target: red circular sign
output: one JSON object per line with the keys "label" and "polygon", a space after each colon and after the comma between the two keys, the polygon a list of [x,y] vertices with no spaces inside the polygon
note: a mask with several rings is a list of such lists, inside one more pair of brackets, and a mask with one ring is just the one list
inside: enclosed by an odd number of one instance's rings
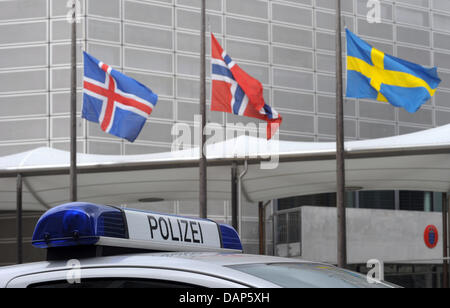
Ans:
{"label": "red circular sign", "polygon": [[439,237],[438,233],[438,229],[433,225],[428,225],[425,230],[424,237],[425,243],[428,248],[432,249],[436,247],[438,243]]}

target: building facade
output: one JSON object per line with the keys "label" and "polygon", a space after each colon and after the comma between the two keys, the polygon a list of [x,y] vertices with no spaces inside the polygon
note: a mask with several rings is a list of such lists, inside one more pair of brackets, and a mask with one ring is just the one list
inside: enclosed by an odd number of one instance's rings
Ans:
{"label": "building facade", "polygon": [[[81,108],[82,49],[87,51],[104,62],[144,83],[160,96],[158,104],[138,140],[132,144],[103,133],[98,125],[82,120],[79,113],[78,128],[78,150],[83,153],[125,155],[170,151],[172,140],[171,130],[174,123],[181,122],[194,126],[194,116],[199,113],[200,37],[200,0],[80,0],[80,22],[78,26],[78,112]],[[279,135],[281,140],[318,142],[335,140],[335,0],[207,0],[207,21],[209,31],[213,32],[233,59],[264,84],[266,101],[285,118]],[[69,150],[70,25],[67,21],[68,8],[66,0],[0,0],[0,157],[43,146]],[[435,97],[414,115],[385,103],[363,100],[345,100],[345,133],[347,140],[371,139],[419,131],[450,123],[450,2],[445,0],[381,0],[381,23],[368,23],[367,16],[370,10],[367,0],[342,0],[344,25],[384,52],[427,66],[438,66],[442,83]],[[247,252],[258,252],[257,205],[250,205],[245,208],[243,237]],[[198,215],[197,202],[169,202],[162,204],[139,205],[154,210],[190,215]],[[212,218],[230,222],[230,201],[214,201],[210,211]],[[218,113],[209,113],[209,120],[220,124],[246,122],[244,118]],[[8,251],[13,247],[14,241],[7,237],[0,244]],[[1,227],[7,229],[13,216],[5,213]],[[14,262],[13,254],[0,262],[5,264]],[[392,192],[395,207],[400,192]],[[210,69],[208,69],[208,100],[210,95]],[[290,208],[300,205],[291,200]]]}
{"label": "building facade", "polygon": [[[194,115],[198,113],[199,63],[199,0],[183,0],[137,1],[133,0],[80,0],[82,8],[78,32],[79,51],[84,50],[143,82],[160,95],[160,101],[143,133],[134,145],[102,133],[96,125],[78,120],[79,151],[96,154],[135,154],[168,151],[172,142],[171,129],[174,122],[194,123]],[[269,1],[259,0],[208,0],[208,27],[219,39],[228,53],[250,73],[264,83],[266,100],[284,116],[280,139],[302,141],[329,141],[334,139],[335,45],[334,35],[335,21],[334,2],[326,0]],[[8,0],[0,2],[0,105],[0,155],[6,155],[42,146],[68,149],[68,111],[70,26],[67,21],[66,0]],[[407,133],[450,123],[450,4],[442,0],[423,0],[381,1],[381,24],[371,24],[366,21],[368,0],[343,0],[344,25],[384,52],[428,66],[438,66],[443,81],[436,97],[417,113],[412,115],[383,103],[361,100],[348,100],[345,105],[347,140],[368,139]],[[209,120],[220,123],[244,121],[243,119],[215,113],[210,115]],[[82,63],[79,55],[79,82],[82,78]]]}

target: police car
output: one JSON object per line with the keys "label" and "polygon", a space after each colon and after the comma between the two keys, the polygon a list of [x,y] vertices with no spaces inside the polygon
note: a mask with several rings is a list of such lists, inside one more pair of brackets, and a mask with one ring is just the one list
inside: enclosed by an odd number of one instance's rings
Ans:
{"label": "police car", "polygon": [[182,288],[277,288],[281,287],[298,288],[320,287],[335,288],[390,288],[389,284],[381,282],[369,283],[365,277],[355,273],[323,264],[266,256],[246,255],[242,253],[242,245],[238,234],[232,227],[209,220],[189,218],[87,203],[71,203],[51,209],[41,217],[37,224],[33,237],[32,245],[41,249],[47,249],[47,261],[43,262],[0,268],[0,287],[7,288]]}

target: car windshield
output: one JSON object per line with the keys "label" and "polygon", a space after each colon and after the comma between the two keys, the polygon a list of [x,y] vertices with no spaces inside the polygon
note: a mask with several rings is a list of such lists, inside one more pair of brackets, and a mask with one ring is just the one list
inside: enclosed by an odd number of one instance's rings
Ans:
{"label": "car windshield", "polygon": [[349,271],[340,269],[335,267],[318,264],[284,263],[270,264],[250,264],[229,266],[229,268],[266,280],[281,287],[290,288],[385,288],[390,287],[386,284],[378,283],[372,284],[368,282],[365,276]]}

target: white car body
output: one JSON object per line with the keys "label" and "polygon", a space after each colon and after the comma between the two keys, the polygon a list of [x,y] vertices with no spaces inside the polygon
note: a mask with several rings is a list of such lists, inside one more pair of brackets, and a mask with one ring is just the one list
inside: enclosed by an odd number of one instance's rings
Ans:
{"label": "white car body", "polygon": [[[230,267],[237,266],[268,264],[311,266],[316,267],[322,270],[339,271],[344,278],[344,284],[320,278],[317,282],[311,281],[310,287],[369,287],[370,285],[364,282],[366,278],[358,274],[340,270],[334,267],[323,264],[275,257],[239,254],[178,252],[179,253],[155,253],[128,255],[124,255],[77,260],[51,261],[6,267],[0,269],[0,288],[26,288],[36,286],[51,286],[55,283],[59,283],[59,287],[70,287],[71,282],[75,288],[78,282],[94,279],[125,279],[153,281],[175,285],[179,287],[222,288],[278,288],[283,287],[273,282],[232,268]],[[391,287],[389,284],[379,283],[372,287]]]}

